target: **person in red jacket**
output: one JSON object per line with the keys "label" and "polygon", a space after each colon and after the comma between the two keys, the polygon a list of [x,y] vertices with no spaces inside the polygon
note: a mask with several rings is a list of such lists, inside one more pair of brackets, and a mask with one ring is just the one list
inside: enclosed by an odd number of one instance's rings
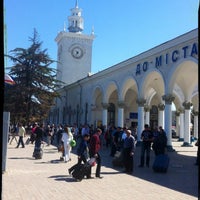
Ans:
{"label": "person in red jacket", "polygon": [[99,151],[101,147],[101,143],[100,136],[102,132],[102,130],[98,128],[96,133],[92,135],[92,136],[90,140],[89,151],[90,158],[95,157],[96,159],[97,166],[96,169],[96,175],[95,173],[96,178],[102,178],[104,177],[100,176],[101,166],[101,157],[99,153]]}

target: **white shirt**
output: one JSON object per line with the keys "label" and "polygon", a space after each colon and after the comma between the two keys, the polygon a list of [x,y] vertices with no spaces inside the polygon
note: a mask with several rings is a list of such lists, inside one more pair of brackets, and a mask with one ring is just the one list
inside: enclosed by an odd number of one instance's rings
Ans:
{"label": "white shirt", "polygon": [[70,132],[69,135],[65,132],[63,132],[62,137],[62,139],[61,139],[64,143],[65,144],[69,144],[69,143],[73,138],[73,136]]}

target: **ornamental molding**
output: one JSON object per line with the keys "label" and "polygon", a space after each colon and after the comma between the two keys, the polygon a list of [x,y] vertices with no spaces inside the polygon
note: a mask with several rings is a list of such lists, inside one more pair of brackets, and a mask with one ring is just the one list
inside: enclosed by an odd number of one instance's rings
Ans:
{"label": "ornamental molding", "polygon": [[166,94],[168,95],[163,95],[162,98],[165,102],[165,104],[171,105],[172,103],[175,99],[175,97],[171,94]]}
{"label": "ornamental molding", "polygon": [[150,106],[146,105],[144,105],[144,111],[146,112],[150,112]]}
{"label": "ornamental molding", "polygon": [[144,107],[144,106],[146,102],[146,100],[142,98],[138,99],[137,98],[136,103],[137,103],[139,107]]}
{"label": "ornamental molding", "polygon": [[109,105],[109,103],[104,103],[102,102],[101,104],[103,109],[108,109]]}
{"label": "ornamental molding", "polygon": [[190,110],[190,109],[193,104],[190,102],[186,101],[181,104],[184,106],[185,110]]}
{"label": "ornamental molding", "polygon": [[163,111],[165,109],[165,105],[160,103],[158,106],[159,111]]}
{"label": "ornamental molding", "polygon": [[123,101],[118,101],[118,107],[120,108],[124,108],[125,106],[125,102]]}

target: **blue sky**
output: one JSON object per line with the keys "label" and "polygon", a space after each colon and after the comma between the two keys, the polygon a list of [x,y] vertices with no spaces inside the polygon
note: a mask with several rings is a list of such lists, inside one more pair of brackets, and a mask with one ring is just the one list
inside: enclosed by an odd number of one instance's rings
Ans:
{"label": "blue sky", "polygon": [[[84,34],[90,34],[93,26],[96,37],[93,43],[92,72],[95,73],[132,57],[185,33],[197,28],[198,26],[198,16],[199,0],[168,0],[164,1],[160,0],[78,0],[78,5],[83,10],[82,14],[84,19]],[[28,48],[30,45],[29,39],[33,34],[33,29],[36,28],[42,42],[42,49],[46,49],[50,57],[55,60],[57,59],[57,45],[55,41],[56,35],[63,30],[64,22],[68,25],[67,17],[71,14],[70,9],[75,6],[75,0],[4,0],[5,15],[4,19],[7,27],[7,52],[17,47]],[[6,61],[7,66],[11,66],[10,61]],[[56,63],[51,66],[56,68]]]}

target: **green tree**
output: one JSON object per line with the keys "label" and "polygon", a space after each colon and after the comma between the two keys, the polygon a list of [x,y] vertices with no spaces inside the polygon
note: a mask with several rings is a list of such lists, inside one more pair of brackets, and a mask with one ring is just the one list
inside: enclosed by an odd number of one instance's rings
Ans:
{"label": "green tree", "polygon": [[39,41],[38,36],[36,29],[34,28],[33,37],[29,37],[29,41],[31,42],[31,46],[27,49],[21,48],[15,48],[14,50],[10,51],[10,55],[5,55],[13,62],[14,66],[7,68],[10,70],[9,74],[14,80],[16,84],[11,86],[6,86],[4,93],[4,110],[11,113],[11,122],[23,121],[27,123],[35,121],[42,121],[46,119],[48,115],[50,109],[54,102],[55,97],[59,97],[58,89],[64,84],[56,79],[57,70],[55,68],[51,68],[50,65],[56,61],[52,60],[47,53],[47,50],[41,50],[42,42]]}

